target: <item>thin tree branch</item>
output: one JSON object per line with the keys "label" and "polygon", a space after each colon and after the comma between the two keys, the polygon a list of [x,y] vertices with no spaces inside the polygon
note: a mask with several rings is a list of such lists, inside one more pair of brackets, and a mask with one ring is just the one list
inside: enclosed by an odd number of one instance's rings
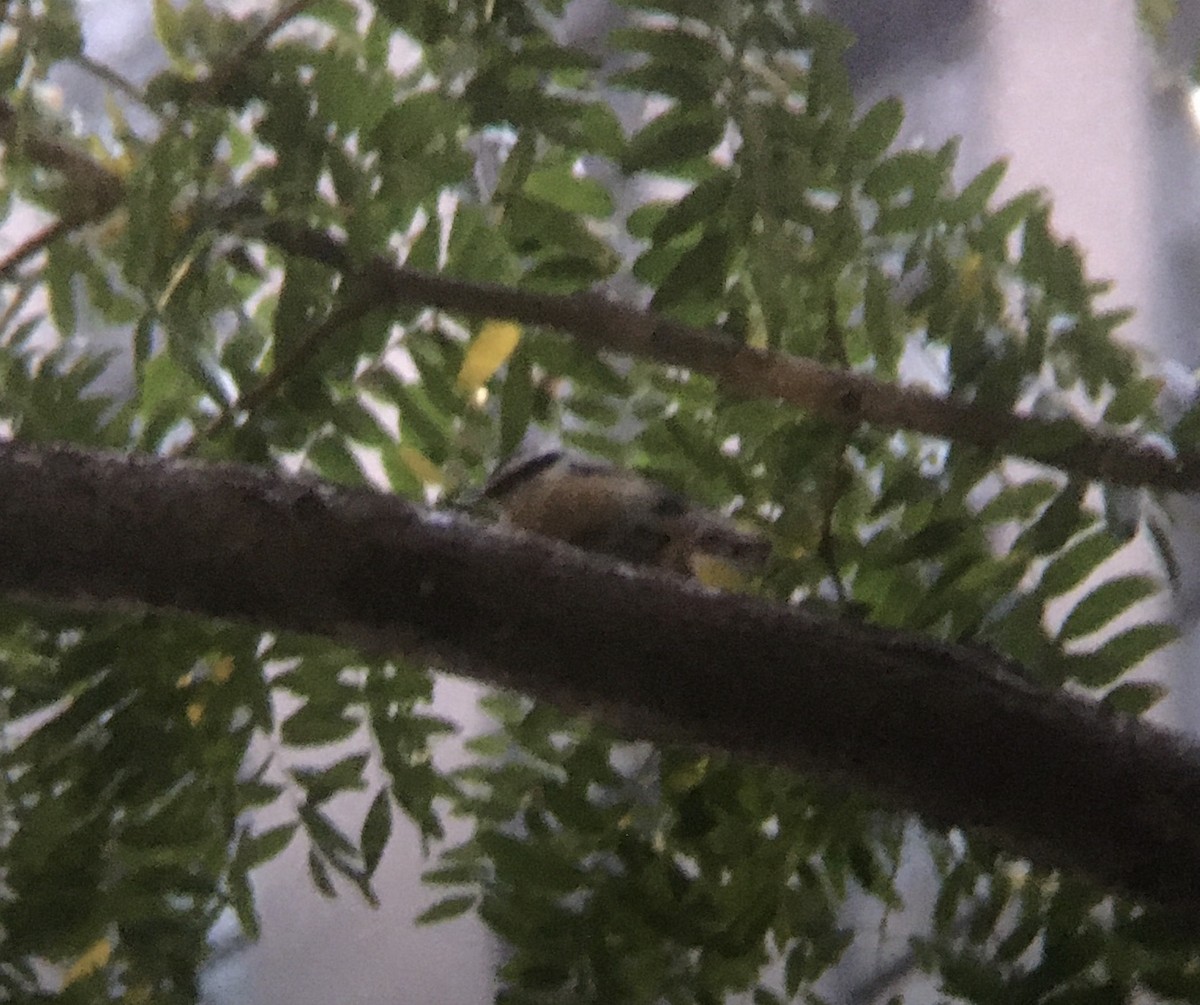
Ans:
{"label": "thin tree branch", "polygon": [[334,336],[378,307],[375,297],[364,296],[361,292],[336,304],[330,312],[299,339],[291,353],[276,364],[274,368],[230,406],[219,413],[211,423],[184,442],[172,455],[191,456],[202,443],[210,441],[226,429],[240,416],[245,416],[262,407],[291,379],[304,370],[307,365]]}
{"label": "thin tree branch", "polygon": [[145,95],[142,90],[125,77],[112,68],[96,60],[81,52],[71,57],[70,61],[86,72],[94,76],[114,89],[128,99],[144,107],[148,107]]}
{"label": "thin tree branch", "polygon": [[818,616],[801,608],[711,591],[664,573],[639,572],[534,536],[500,532],[445,513],[428,513],[392,495],[333,487],[242,466],[213,465],[11,443],[0,444],[0,593],[104,607],[143,605],[328,636],[368,650],[424,657],[445,668],[604,718],[627,735],[720,748],[863,787],[939,826],[960,825],[996,840],[1012,851],[1178,911],[1186,923],[1200,926],[1200,751],[1165,732],[1065,693],[1038,689],[992,652]]}
{"label": "thin tree branch", "polygon": [[[363,270],[372,276],[381,302],[427,305],[476,317],[500,317],[568,332],[591,346],[683,366],[716,378],[726,390],[748,397],[778,399],[835,422],[851,426],[864,422],[889,430],[906,430],[1005,454],[1022,457],[1105,482],[1189,492],[1200,489],[1200,454],[1190,450],[1175,457],[1134,438],[1095,431],[1072,419],[1051,419],[1000,412],[914,387],[902,387],[803,358],[743,345],[717,330],[696,328],[657,314],[616,304],[595,293],[560,295],[525,291],[502,285],[461,280],[400,266],[378,257]],[[267,224],[263,232],[277,247],[344,270],[357,266],[346,244],[329,235],[279,221]]]}
{"label": "thin tree branch", "polygon": [[49,223],[22,242],[0,262],[0,282],[8,281],[15,278],[15,273],[24,262],[44,250],[55,240],[67,232],[69,228],[65,221],[61,218]]}

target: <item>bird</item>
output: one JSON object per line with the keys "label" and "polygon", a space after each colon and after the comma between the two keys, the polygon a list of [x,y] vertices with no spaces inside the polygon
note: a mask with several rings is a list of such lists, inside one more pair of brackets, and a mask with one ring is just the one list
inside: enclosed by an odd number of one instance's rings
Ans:
{"label": "bird", "polygon": [[608,462],[562,449],[551,449],[513,458],[499,466],[485,484],[481,497],[497,508],[501,522],[635,565],[663,569],[721,588],[737,588],[764,569],[772,551],[769,540],[758,531],[743,528],[724,514],[705,508],[650,478]]}

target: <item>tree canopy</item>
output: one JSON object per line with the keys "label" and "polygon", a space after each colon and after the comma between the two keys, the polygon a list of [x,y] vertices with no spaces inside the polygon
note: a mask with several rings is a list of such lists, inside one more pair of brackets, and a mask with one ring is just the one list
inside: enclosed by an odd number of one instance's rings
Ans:
{"label": "tree canopy", "polygon": [[[254,868],[304,841],[312,883],[332,896],[345,880],[367,898],[400,814],[435,843],[449,813],[472,819],[470,838],[438,852],[425,878],[447,892],[421,922],[477,912],[509,949],[497,979],[500,1002],[716,1002],[743,991],[760,1003],[812,1001],[855,937],[846,904],[864,897],[899,915],[901,862],[927,856],[941,885],[910,959],[949,999],[985,1003],[1199,999],[1200,758],[1139,719],[1163,690],[1128,673],[1174,637],[1139,606],[1174,574],[1160,495],[1200,490],[1200,407],[1166,419],[1158,404],[1161,382],[1117,336],[1127,313],[1102,306],[1076,246],[1057,237],[1042,193],[997,200],[1002,162],[956,186],[955,147],[895,149],[901,104],[856,108],[841,62],[845,33],[797,4],[626,3],[600,46],[563,39],[560,4],[296,0],[263,19],[156,0],[153,16],[170,65],[142,87],[87,58],[72,3],[10,0],[0,40],[0,189],[7,218],[36,209],[36,225],[0,263],[0,422],[14,442],[0,448],[0,679],[4,717],[0,994],[18,1000],[194,1002],[214,920],[228,909],[255,936]],[[755,597],[712,591],[445,515],[534,431],[629,466],[760,528],[775,547]],[[429,751],[454,725],[430,710],[430,663],[511,687],[485,699],[495,728],[470,742],[471,764],[440,772]],[[64,62],[81,66],[114,94],[103,129],[84,135],[55,111],[50,74]],[[349,833],[326,810],[336,794],[361,787],[372,758],[387,777]],[[1139,534],[1159,548],[1161,572],[1096,574]],[[276,783],[247,751],[261,737],[313,760]],[[110,360],[88,336],[101,324],[128,330],[128,351]],[[322,750],[366,727],[367,747],[332,764]],[[294,805],[290,822],[256,831],[255,808]],[[102,395],[95,382],[125,365],[129,384]],[[49,990],[38,962],[61,966]]]}

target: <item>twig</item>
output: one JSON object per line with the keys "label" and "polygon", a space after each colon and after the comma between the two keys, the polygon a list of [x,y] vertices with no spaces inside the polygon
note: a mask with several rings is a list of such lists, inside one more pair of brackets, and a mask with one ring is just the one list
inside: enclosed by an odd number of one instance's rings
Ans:
{"label": "twig", "polygon": [[27,260],[46,248],[55,240],[68,231],[69,225],[65,219],[61,218],[52,222],[22,242],[7,256],[0,263],[0,282],[6,282],[15,277],[16,270]]}
{"label": "twig", "polygon": [[273,397],[284,384],[301,371],[334,334],[378,307],[375,298],[360,295],[338,304],[297,343],[295,349],[255,386],[239,397],[236,402],[224,410],[205,428],[195,434],[172,452],[173,456],[191,456],[202,443],[210,440],[227,428],[237,416],[251,413]]}
{"label": "twig", "polygon": [[147,103],[145,96],[137,86],[113,69],[95,60],[84,53],[80,53],[70,59],[74,64],[102,81],[131,100],[145,107]]}

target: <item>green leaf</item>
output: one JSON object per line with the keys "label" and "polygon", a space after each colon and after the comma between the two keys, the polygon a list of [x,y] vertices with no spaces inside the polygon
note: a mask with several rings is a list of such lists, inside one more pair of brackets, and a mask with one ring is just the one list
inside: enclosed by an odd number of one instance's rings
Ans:
{"label": "green leaf", "polygon": [[335,124],[344,136],[359,131],[370,131],[394,106],[393,89],[382,80],[363,72],[353,55],[328,48],[311,53],[311,60],[314,72],[308,87],[316,100],[320,115],[329,122]]}
{"label": "green leaf", "polygon": [[239,843],[236,856],[243,870],[249,871],[276,858],[289,844],[298,827],[297,823],[293,822],[274,827],[255,835],[246,835]]}
{"label": "green leaf", "polygon": [[646,54],[649,58],[641,61],[634,68],[618,72],[610,79],[614,86],[645,92],[668,95],[690,105],[712,101],[714,92],[725,76],[725,59],[720,48],[712,37],[704,37],[685,30],[626,28],[612,32],[609,37],[612,44],[633,52]]}
{"label": "green leaf", "polygon": [[339,431],[352,440],[365,445],[380,448],[390,445],[395,441],[391,431],[383,427],[379,418],[357,398],[347,398],[337,403],[331,420]]}
{"label": "green leaf", "polygon": [[941,171],[934,157],[924,151],[906,150],[893,155],[882,162],[868,175],[863,185],[864,193],[882,203],[890,202],[903,194],[908,193],[915,199],[918,193],[929,195],[937,191],[941,181]]}
{"label": "green leaf", "polygon": [[651,62],[640,66],[618,72],[611,79],[614,86],[638,91],[665,95],[679,100],[682,105],[694,106],[712,98],[717,83],[706,66],[682,66]]}
{"label": "green leaf", "polygon": [[1156,622],[1137,625],[1113,637],[1098,649],[1081,656],[1097,669],[1095,675],[1077,675],[1077,679],[1089,686],[1101,686],[1114,680],[1123,673],[1134,668],[1154,652],[1178,640],[1178,630],[1170,624]]}
{"label": "green leaf", "polygon": [[1193,451],[1200,447],[1200,400],[1191,405],[1170,431],[1172,441],[1179,451]]}
{"label": "green leaf", "polygon": [[518,882],[526,880],[533,882],[544,889],[560,891],[564,893],[578,888],[582,870],[566,858],[550,854],[548,847],[502,834],[497,831],[488,831],[478,835],[477,840],[483,852],[493,860],[496,869],[505,873]]}
{"label": "green leaf", "polygon": [[170,0],[153,0],[152,7],[155,34],[166,52],[172,59],[180,59],[183,54],[184,35],[182,14]]}
{"label": "green leaf", "polygon": [[660,283],[652,300],[653,309],[663,310],[683,304],[699,304],[712,305],[714,311],[725,290],[726,279],[733,250],[729,235],[717,225],[705,232],[698,243],[683,254]]}
{"label": "green leaf", "polygon": [[199,338],[192,332],[180,333],[170,332],[167,342],[167,349],[173,359],[187,375],[219,405],[227,407],[233,404],[231,390],[211,344]]}
{"label": "green leaf", "polygon": [[1139,23],[1144,30],[1149,33],[1156,43],[1162,47],[1170,42],[1170,27],[1179,12],[1179,0],[1137,0],[1137,12]]}
{"label": "green leaf", "polygon": [[533,408],[534,398],[530,353],[520,345],[509,362],[504,381],[500,409],[500,435],[499,452],[501,457],[510,456],[520,445],[528,428]]}
{"label": "green leaf", "polygon": [[1125,575],[1106,581],[1085,597],[1076,605],[1064,621],[1057,635],[1060,641],[1067,641],[1085,636],[1100,629],[1138,602],[1159,592],[1160,585],[1149,577],[1137,575]]}
{"label": "green leaf", "polygon": [[1081,507],[1086,485],[1082,482],[1070,482],[1031,526],[1024,531],[1013,545],[1013,551],[1029,550],[1036,554],[1046,554],[1056,551],[1093,519],[1082,512]]}
{"label": "green leaf", "polygon": [[416,917],[415,923],[419,925],[426,925],[449,920],[461,916],[474,907],[477,899],[474,895],[456,895],[439,900]]}
{"label": "green leaf", "polygon": [[[475,861],[441,865],[436,868],[424,871],[421,876],[423,882],[433,885],[460,886],[479,882],[481,878],[481,868]],[[442,861],[446,861],[445,855]]]}
{"label": "green leaf", "polygon": [[139,410],[144,417],[151,418],[164,414],[173,419],[180,418],[198,390],[197,386],[176,362],[170,353],[160,352],[149,359],[138,370]]}
{"label": "green leaf", "polygon": [[1008,166],[1006,158],[994,162],[985,168],[966,185],[951,206],[951,219],[966,221],[984,212],[989,201],[1003,178]]}
{"label": "green leaf", "polygon": [[[651,201],[643,204],[632,211],[627,218],[626,225],[630,236],[642,240],[650,240],[663,217],[675,207],[679,205],[679,202]],[[714,177],[724,177],[724,175],[718,175]]]}
{"label": "green leaf", "polygon": [[68,240],[62,239],[50,243],[45,274],[51,316],[62,334],[71,334],[75,332],[78,320],[75,304],[75,277],[84,267],[82,252]]}
{"label": "green leaf", "polygon": [[973,522],[965,517],[954,516],[931,521],[916,532],[897,542],[893,547],[877,550],[870,558],[871,564],[900,565],[919,559],[939,555],[946,551],[948,544],[956,541],[973,526]]}
{"label": "green leaf", "polygon": [[891,284],[879,269],[872,267],[868,273],[864,293],[864,325],[870,349],[879,361],[880,369],[885,373],[893,373],[903,351],[905,343],[905,334],[893,312],[890,301]]}
{"label": "green leaf", "polygon": [[1060,596],[1075,587],[1121,547],[1121,543],[1105,530],[1100,530],[1081,539],[1055,557],[1043,571],[1038,590],[1046,596]]}
{"label": "green leaf", "polygon": [[1120,684],[1103,696],[1102,703],[1105,707],[1116,711],[1136,716],[1140,716],[1168,695],[1168,690],[1165,686],[1151,681],[1138,681]]}
{"label": "green leaf", "polygon": [[314,885],[321,894],[328,899],[335,899],[336,891],[327,868],[315,850],[310,850],[307,857],[307,862],[309,873]]}
{"label": "green leaf", "polygon": [[978,519],[981,524],[989,525],[1011,521],[1028,521],[1058,492],[1059,488],[1054,482],[1044,479],[1032,479],[1013,486],[1005,487],[989,500],[979,512]]}
{"label": "green leaf", "polygon": [[309,803],[304,803],[299,810],[299,816],[307,834],[322,854],[331,860],[330,864],[342,871],[337,860],[345,856],[355,855],[356,849],[352,842],[338,829],[326,815]]}
{"label": "green leaf", "polygon": [[537,168],[530,173],[522,189],[530,197],[550,204],[569,213],[605,218],[611,215],[614,207],[608,191],[598,182],[590,178],[575,176],[572,164],[563,164],[558,166]]}
{"label": "green leaf", "polygon": [[1045,196],[1036,191],[1021,193],[999,207],[986,218],[981,228],[978,240],[981,249],[986,249],[999,256],[1007,257],[1006,243],[1011,235],[1022,226],[1028,217],[1042,208],[1045,201]]}
{"label": "green leaf", "polygon": [[392,492],[406,498],[424,500],[425,483],[423,479],[418,477],[411,462],[414,455],[414,448],[407,449],[397,446],[382,449],[380,459],[389,486]]}
{"label": "green leaf", "polygon": [[281,735],[283,742],[291,746],[309,746],[329,744],[347,738],[358,726],[357,722],[345,716],[341,709],[322,708],[313,702],[308,702],[288,718],[281,725]]}
{"label": "green leaf", "polygon": [[363,485],[366,479],[358,460],[341,436],[327,435],[317,439],[307,450],[307,458],[309,462],[322,477],[334,483],[345,485]]}
{"label": "green leaf", "polygon": [[563,255],[544,259],[526,274],[525,284],[531,289],[565,293],[587,289],[615,272],[616,261],[601,261],[577,255]]}
{"label": "green leaf", "polygon": [[1116,393],[1103,413],[1103,421],[1115,425],[1123,425],[1137,420],[1153,413],[1154,404],[1162,388],[1162,382],[1160,378],[1146,377],[1131,380]]}
{"label": "green leaf", "polygon": [[303,341],[312,326],[327,311],[330,301],[331,279],[330,270],[321,264],[297,257],[289,259],[285,269],[283,282],[274,317],[275,354],[277,359],[287,359]]}
{"label": "green leaf", "polygon": [[461,104],[448,100],[446,96],[435,91],[424,91],[407,95],[403,100],[396,104],[379,120],[372,134],[383,155],[392,158],[418,158],[428,156],[442,145],[465,120]]}
{"label": "green leaf", "polygon": [[435,464],[442,465],[448,456],[447,422],[434,408],[421,388],[415,385],[402,385],[397,381],[391,385],[394,395],[391,399],[400,412],[400,442],[417,448]]}
{"label": "green leaf", "polygon": [[680,200],[656,215],[656,221],[649,235],[655,244],[662,244],[698,225],[711,225],[714,218],[726,214],[734,192],[734,178],[729,172],[722,172],[702,181]]}
{"label": "green leaf", "polygon": [[1017,433],[1007,445],[1009,451],[1032,459],[1043,460],[1053,465],[1062,453],[1083,442],[1088,438],[1088,431],[1081,423],[1073,419],[1063,418],[1018,429]]}
{"label": "green leaf", "polygon": [[238,810],[267,806],[275,802],[283,791],[282,787],[278,785],[264,782],[257,778],[241,782],[238,786]]}
{"label": "green leaf", "polygon": [[376,871],[392,832],[392,805],[387,787],[381,789],[373,800],[364,819],[360,836],[360,843],[366,873],[369,877]]}
{"label": "green leaf", "polygon": [[324,768],[308,768],[300,767],[291,769],[290,773],[293,779],[305,790],[308,800],[313,803],[320,803],[342,792],[361,790],[366,786],[362,775],[368,760],[367,754],[356,754],[344,758]]}
{"label": "green leaf", "polygon": [[602,101],[594,101],[579,109],[572,119],[576,134],[573,141],[580,149],[614,160],[618,157],[624,146],[624,135],[619,118],[608,104]]}
{"label": "green leaf", "polygon": [[546,254],[566,252],[571,255],[601,263],[613,261],[613,252],[605,243],[592,234],[585,222],[575,215],[549,203],[515,194],[510,200],[509,209],[504,218],[502,229],[508,235],[515,249],[523,254]]}
{"label": "green leaf", "polygon": [[847,142],[846,152],[848,160],[854,163],[874,161],[884,153],[896,138],[903,122],[904,111],[902,103],[897,98],[887,98],[873,105],[853,128]]}
{"label": "green leaf", "polygon": [[348,34],[356,34],[358,30],[357,22],[359,14],[357,10],[349,0],[320,0],[306,7],[306,13],[310,16],[326,23],[340,32]]}
{"label": "green leaf", "polygon": [[723,135],[726,121],[723,113],[715,107],[698,108],[678,105],[652,121],[635,135],[627,147],[622,160],[622,167],[626,172],[655,171],[668,173],[683,169],[689,161],[707,156],[720,141]]}
{"label": "green leaf", "polygon": [[640,28],[620,28],[610,33],[609,40],[613,45],[627,51],[645,53],[654,61],[677,67],[685,67],[723,62],[720,49],[712,37],[705,37],[682,28]]}
{"label": "green leaf", "polygon": [[257,940],[261,934],[261,921],[255,906],[253,891],[250,885],[245,871],[237,868],[231,868],[229,875],[229,897],[242,930],[251,941]]}

